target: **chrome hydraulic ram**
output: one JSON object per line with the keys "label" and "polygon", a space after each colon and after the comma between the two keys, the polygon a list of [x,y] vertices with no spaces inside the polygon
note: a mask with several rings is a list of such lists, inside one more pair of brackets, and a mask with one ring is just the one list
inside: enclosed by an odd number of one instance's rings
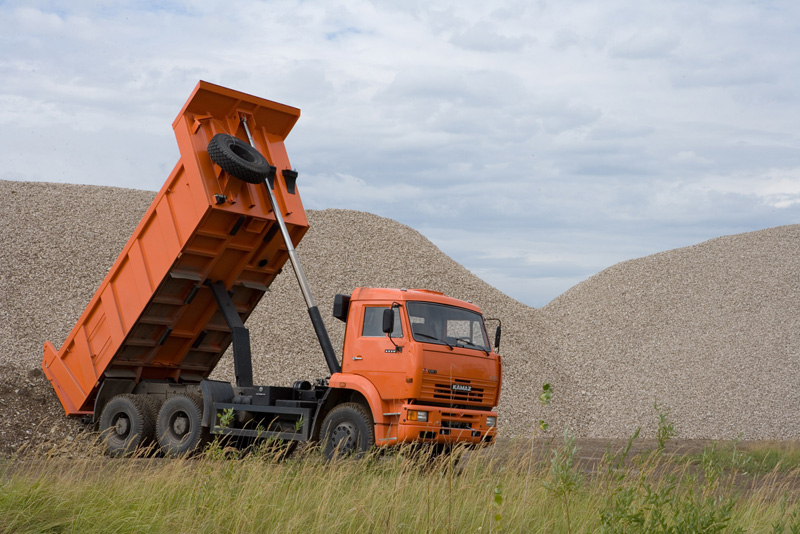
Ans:
{"label": "chrome hydraulic ram", "polygon": [[[308,312],[328,367],[331,373],[339,373],[341,368],[318,308],[315,303],[309,284],[292,242],[282,214],[269,181],[265,180],[264,184],[268,194],[269,200],[287,250],[290,261],[308,308]],[[247,123],[246,116],[242,116],[241,120],[250,144],[255,149],[255,145]]]}

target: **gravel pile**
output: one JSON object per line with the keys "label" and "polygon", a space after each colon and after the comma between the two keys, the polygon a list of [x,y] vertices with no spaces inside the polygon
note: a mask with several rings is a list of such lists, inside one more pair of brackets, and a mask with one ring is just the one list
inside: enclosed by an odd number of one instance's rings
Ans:
{"label": "gravel pile", "polygon": [[[680,438],[788,439],[800,437],[800,424],[794,416],[800,372],[800,224],[716,239],[702,244],[618,264],[581,283],[541,309],[528,308],[485,283],[445,255],[419,233],[392,220],[349,210],[309,211],[311,229],[297,249],[336,348],[341,348],[343,326],[329,315],[334,295],[359,286],[430,288],[477,303],[488,317],[503,318],[504,382],[500,410],[505,435],[529,435],[539,418],[548,420],[554,433],[567,425],[582,437],[627,437],[638,425],[651,436],[656,427],[655,401],[670,411]],[[0,194],[5,200],[0,210],[0,318],[0,404],[11,417],[0,418],[0,450],[13,449],[24,443],[71,438],[81,426],[67,418],[39,369],[45,339],[61,345],[151,201],[153,192],[89,186],[0,181]],[[296,380],[328,375],[291,268],[286,268],[248,321],[253,345],[255,380],[285,386]],[[544,382],[552,382],[556,392],[551,406],[543,408],[535,401]],[[232,379],[232,363],[229,356],[218,365],[214,378]]]}
{"label": "gravel pile", "polygon": [[713,240],[614,265],[568,291],[539,311],[547,325],[547,340],[559,364],[569,375],[565,386],[571,390],[572,405],[584,407],[580,413],[559,412],[584,436],[625,436],[654,415],[654,401],[669,409],[680,436],[700,438],[785,439],[800,437],[800,419],[795,415],[800,402],[800,224],[717,238]]}
{"label": "gravel pile", "polygon": [[73,185],[0,181],[0,228],[0,347],[0,411],[0,452],[14,451],[22,445],[51,441],[60,443],[72,437],[84,427],[75,419],[67,419],[53,390],[41,371],[42,345],[47,339],[60,347],[154,197],[151,192]]}

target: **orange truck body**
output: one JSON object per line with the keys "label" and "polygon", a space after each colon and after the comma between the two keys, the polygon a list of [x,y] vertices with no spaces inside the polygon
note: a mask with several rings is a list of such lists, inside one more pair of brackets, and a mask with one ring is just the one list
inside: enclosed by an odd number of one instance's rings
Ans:
{"label": "orange truck body", "polygon": [[[44,347],[43,371],[56,391],[67,415],[92,414],[94,399],[103,377],[180,381],[197,381],[208,376],[232,340],[209,292],[197,290],[205,279],[222,280],[231,291],[238,311],[246,320],[288,258],[275,225],[275,218],[263,187],[243,182],[222,172],[210,159],[207,150],[208,141],[218,132],[244,137],[239,120],[247,115],[256,146],[278,170],[292,169],[283,142],[300,116],[300,110],[201,81],[196,87],[173,124],[181,157],[59,351],[48,341]],[[294,243],[300,242],[309,225],[295,185],[276,178],[274,191]]]}
{"label": "orange truck body", "polygon": [[[326,335],[317,334],[332,376],[316,382],[298,381],[291,387],[252,385],[249,339],[244,323],[287,261],[291,261],[304,294],[309,290],[293,250],[308,230],[308,223],[283,142],[301,115],[298,109],[200,81],[173,123],[181,157],[60,349],[46,341],[42,367],[68,415],[94,415],[93,421],[112,436],[111,454],[141,443],[134,432],[151,432],[164,451],[182,451],[188,435],[198,443],[199,434],[186,431],[194,425],[213,434],[315,440],[327,429],[337,435],[354,436],[363,447],[417,441],[436,443],[486,443],[494,440],[501,381],[501,358],[491,347],[478,306],[427,290],[356,288],[351,296],[337,295],[334,316],[347,322],[340,366]],[[210,139],[226,135],[238,143],[247,140],[274,168],[268,183],[250,183],[223,170],[208,153]],[[249,378],[230,384],[207,379],[231,343],[236,367],[245,364]],[[441,333],[437,340],[418,331],[422,321],[433,327],[439,309],[444,311],[439,329],[466,328],[467,334]],[[325,330],[315,305],[308,306],[314,328]],[[421,305],[440,306],[427,319],[413,309]],[[383,332],[373,328],[383,311]],[[396,320],[397,329],[386,329],[387,320]]]}

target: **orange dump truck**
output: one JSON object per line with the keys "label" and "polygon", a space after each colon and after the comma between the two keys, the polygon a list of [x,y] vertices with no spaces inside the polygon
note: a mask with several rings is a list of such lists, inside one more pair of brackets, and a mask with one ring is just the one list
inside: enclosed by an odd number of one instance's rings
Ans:
{"label": "orange dump truck", "polygon": [[[68,415],[86,417],[101,429],[110,455],[122,455],[151,442],[169,456],[191,452],[214,434],[245,444],[260,438],[320,442],[327,457],[405,442],[490,444],[496,434],[496,412],[501,383],[500,326],[491,345],[481,312],[475,305],[426,290],[356,288],[351,295],[335,295],[333,315],[347,324],[341,361],[335,354],[295,249],[307,230],[308,222],[283,142],[300,116],[298,109],[200,81],[173,124],[181,157],[59,351],[48,341],[44,347],[43,369]],[[331,376],[314,381],[299,380],[290,387],[254,385],[249,334],[244,323],[287,261],[291,262]],[[207,378],[231,344],[235,379],[233,384]]]}

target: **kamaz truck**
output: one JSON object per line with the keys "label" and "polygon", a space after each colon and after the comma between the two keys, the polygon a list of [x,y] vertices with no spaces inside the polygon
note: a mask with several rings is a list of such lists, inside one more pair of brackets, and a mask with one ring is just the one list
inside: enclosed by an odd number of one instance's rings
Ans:
{"label": "kamaz truck", "polygon": [[[109,454],[118,457],[150,443],[167,456],[190,454],[214,436],[238,442],[272,439],[294,442],[318,441],[327,458],[410,442],[450,445],[457,443],[488,444],[495,439],[502,374],[499,323],[492,343],[479,307],[434,291],[415,289],[355,288],[350,295],[335,295],[332,316],[346,323],[341,358],[336,355],[295,249],[309,227],[297,184],[298,173],[291,166],[283,143],[301,114],[298,109],[200,81],[173,123],[181,157],[59,351],[50,341],[44,344],[43,370],[69,416],[81,416],[100,429]],[[298,379],[292,386],[254,385],[249,332],[245,322],[288,260],[294,270],[330,375],[313,381]],[[232,349],[235,383],[208,379],[230,345]]]}

